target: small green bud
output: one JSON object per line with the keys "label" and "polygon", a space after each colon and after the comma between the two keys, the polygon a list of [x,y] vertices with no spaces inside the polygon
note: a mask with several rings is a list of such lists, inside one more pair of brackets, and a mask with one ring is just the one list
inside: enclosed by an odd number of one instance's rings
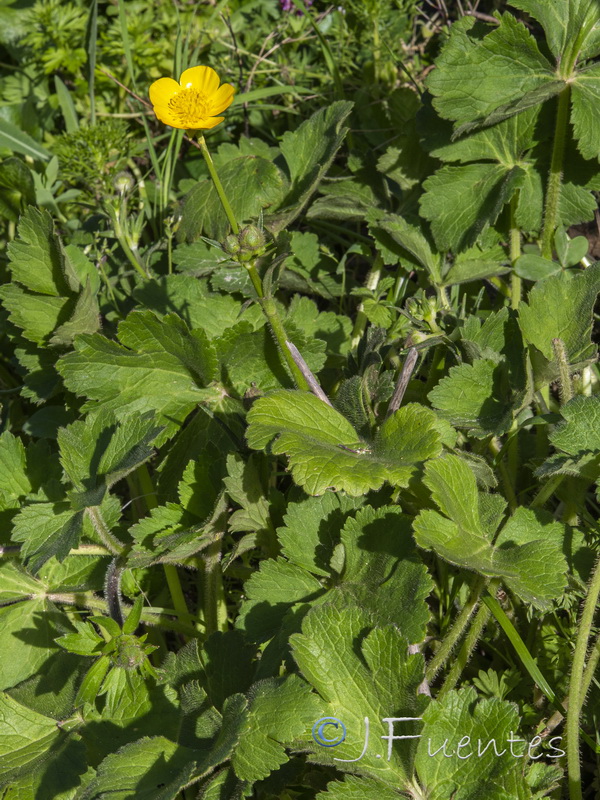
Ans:
{"label": "small green bud", "polygon": [[239,242],[243,249],[253,251],[261,249],[265,243],[265,238],[263,232],[257,227],[253,225],[245,226],[240,232],[239,237]]}
{"label": "small green bud", "polygon": [[409,297],[405,302],[405,309],[413,318],[418,319],[422,319],[423,317],[421,304],[418,299],[413,297]]}
{"label": "small green bud", "polygon": [[241,246],[239,240],[237,236],[233,234],[229,234],[222,243],[223,250],[229,255],[233,256],[237,254],[241,250]]}
{"label": "small green bud", "polygon": [[117,649],[113,658],[113,662],[115,666],[131,670],[142,665],[146,657],[143,646],[135,636],[121,635],[117,641]]}
{"label": "small green bud", "polygon": [[114,186],[116,190],[119,194],[124,194],[132,190],[134,186],[134,181],[131,175],[127,171],[122,171],[117,174],[114,179]]}

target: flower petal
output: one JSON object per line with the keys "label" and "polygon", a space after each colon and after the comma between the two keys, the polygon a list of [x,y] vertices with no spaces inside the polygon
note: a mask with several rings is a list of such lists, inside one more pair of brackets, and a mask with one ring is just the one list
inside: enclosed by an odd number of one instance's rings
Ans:
{"label": "flower petal", "polygon": [[168,106],[162,104],[154,106],[154,112],[159,120],[165,124],[175,128],[184,129],[188,127],[187,125],[183,125],[178,117],[176,117]]}
{"label": "flower petal", "polygon": [[214,93],[210,99],[209,112],[212,115],[222,113],[232,102],[235,89],[232,85],[225,83]]}
{"label": "flower petal", "polygon": [[220,80],[216,72],[212,68],[205,66],[197,66],[186,69],[182,74],[180,78],[180,85],[185,88],[192,87],[201,91],[208,95],[216,92],[219,86]]}
{"label": "flower petal", "polygon": [[197,125],[197,129],[204,130],[210,129],[214,127],[223,121],[225,117],[210,117],[203,120]]}
{"label": "flower petal", "polygon": [[166,105],[171,97],[181,91],[181,87],[179,85],[173,78],[163,77],[154,82],[149,89],[149,96],[153,105]]}

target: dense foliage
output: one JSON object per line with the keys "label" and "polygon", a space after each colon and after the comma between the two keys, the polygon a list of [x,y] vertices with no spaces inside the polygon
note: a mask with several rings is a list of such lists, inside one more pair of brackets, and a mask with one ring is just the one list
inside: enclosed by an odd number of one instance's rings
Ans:
{"label": "dense foliage", "polygon": [[[9,0],[0,6],[0,215],[4,242],[0,254],[0,786],[3,800],[242,800],[522,800],[597,797],[600,790],[597,662],[600,648],[594,614],[600,592],[597,557],[600,462],[600,378],[595,307],[600,285],[597,196],[600,189],[600,5],[597,0],[514,0],[510,3],[395,0],[344,0],[337,6],[293,0],[175,0]],[[219,179],[216,183],[202,137],[160,124],[148,100],[149,84],[199,63],[236,87],[235,101],[205,138]]]}

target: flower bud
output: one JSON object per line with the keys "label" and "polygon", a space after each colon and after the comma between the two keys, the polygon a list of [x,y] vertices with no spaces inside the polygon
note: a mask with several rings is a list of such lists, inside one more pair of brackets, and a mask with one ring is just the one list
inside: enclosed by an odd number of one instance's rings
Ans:
{"label": "flower bud", "polygon": [[233,256],[240,252],[241,246],[239,240],[237,236],[233,234],[229,234],[222,243],[223,250],[229,255]]}
{"label": "flower bud", "polygon": [[120,194],[124,194],[132,190],[134,186],[134,181],[131,175],[126,171],[122,171],[115,176],[113,184],[116,190]]}
{"label": "flower bud", "polygon": [[263,247],[265,243],[265,238],[263,232],[257,227],[253,225],[248,225],[241,230],[239,236],[239,241],[243,249],[253,251],[255,251]]}
{"label": "flower bud", "polygon": [[142,665],[146,658],[143,645],[135,636],[123,635],[118,638],[116,651],[113,657],[113,662],[114,666],[132,670]]}

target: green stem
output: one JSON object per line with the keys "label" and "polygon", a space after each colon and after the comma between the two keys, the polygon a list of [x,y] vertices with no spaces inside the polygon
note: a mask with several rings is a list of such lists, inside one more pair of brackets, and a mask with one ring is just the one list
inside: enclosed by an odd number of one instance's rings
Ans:
{"label": "green stem", "polygon": [[177,616],[181,619],[185,619],[189,614],[188,609],[177,570],[176,566],[171,564],[163,564],[164,571],[170,593]]}
{"label": "green stem", "polygon": [[425,677],[428,682],[432,682],[438,672],[447,661],[453,649],[465,630],[470,618],[479,602],[481,594],[486,582],[483,577],[479,577],[474,584],[468,599],[452,626],[445,636],[442,644],[439,649],[427,665]]}
{"label": "green stem", "polygon": [[274,300],[270,298],[261,297],[260,302],[261,306],[264,313],[276,338],[286,363],[292,374],[294,380],[298,389],[309,391],[309,385],[296,364],[286,343],[288,338],[278,313]]}
{"label": "green stem", "polygon": [[204,568],[204,599],[203,606],[205,631],[207,636],[217,631],[227,631],[227,614],[221,568],[221,537],[211,544],[204,552],[203,556]]}
{"label": "green stem", "polygon": [[101,539],[106,548],[114,555],[122,555],[125,550],[125,546],[112,534],[105,521],[99,506],[85,508],[86,512],[91,521],[96,532]]}
{"label": "green stem", "polygon": [[546,195],[544,215],[544,221],[541,240],[541,255],[549,260],[552,256],[552,242],[557,220],[560,198],[563,166],[570,102],[570,88],[568,84],[559,95],[553,146],[551,165]]}
{"label": "green stem", "polygon": [[[141,619],[145,624],[156,625],[166,629],[185,634],[192,637],[198,637],[198,631],[192,626],[167,618],[175,613],[175,609],[151,608],[146,607],[142,611]],[[44,596],[52,602],[75,606],[101,612],[105,616],[108,610],[107,603],[90,592],[80,593],[51,593]],[[129,612],[133,606],[123,603],[123,611]],[[189,614],[187,619],[191,619]]]}
{"label": "green stem", "polygon": [[585,695],[583,689],[583,679],[586,655],[588,650],[588,644],[600,590],[600,559],[595,565],[580,621],[573,658],[568,697],[568,708],[566,722],[566,742],[569,796],[570,800],[582,800],[581,772],[579,748],[579,729],[581,712]]}
{"label": "green stem", "polygon": [[487,606],[483,605],[478,610],[472,625],[464,641],[460,651],[453,664],[437,696],[438,700],[454,688],[459,679],[462,672],[473,652],[477,643],[483,632],[491,614]]}
{"label": "green stem", "polygon": [[530,504],[530,508],[540,507],[544,505],[545,503],[555,491],[564,479],[564,474],[551,476],[548,480],[535,496]]}
{"label": "green stem", "polygon": [[[363,310],[363,304],[361,303],[358,308],[357,316],[351,338],[351,348],[355,349],[360,341],[365,329],[367,321],[367,317]],[[372,268],[367,276],[365,284],[365,288],[371,291],[375,291],[380,281],[383,269],[383,260],[380,255],[377,255]]]}
{"label": "green stem", "polygon": [[516,221],[516,214],[519,196],[519,192],[515,192],[510,203],[510,235],[509,240],[510,256],[510,260],[512,268],[511,283],[511,307],[517,309],[521,300],[522,286],[521,278],[515,271],[515,264],[521,254],[521,233]]}
{"label": "green stem", "polygon": [[[178,617],[182,620],[190,616],[177,569],[176,565],[168,564],[163,564],[164,571],[172,601]],[[155,488],[151,477],[148,471],[146,464],[142,464],[137,468],[135,473],[141,492],[143,501],[148,511],[158,506]]]}
{"label": "green stem", "polygon": [[[308,385],[297,365],[296,365],[286,344],[287,336],[272,298],[265,298],[261,279],[256,269],[255,263],[246,264],[247,269],[256,292],[261,306],[275,336],[284,359],[290,370],[298,389],[308,390]],[[198,135],[198,142],[223,208],[230,223],[234,235],[239,234],[239,228],[230,205],[228,201],[205,142],[204,136]]]}
{"label": "green stem", "polygon": [[250,262],[246,267],[249,275],[258,297],[261,299],[264,297],[264,292],[262,282],[260,277],[258,273],[254,262]]}
{"label": "green stem", "polygon": [[[501,451],[502,449],[496,437],[493,437],[490,442],[489,447],[497,461],[501,476],[506,496],[511,512],[516,510],[518,503],[514,487],[514,478],[516,478],[516,471],[514,463],[511,463],[513,475],[509,469],[508,469]],[[510,453],[509,449],[512,439],[505,445],[507,453],[510,458]],[[511,461],[514,462],[515,458],[513,454]]]}
{"label": "green stem", "polygon": [[204,137],[201,133],[198,137],[198,143],[208,168],[212,180],[226,215],[230,223],[233,234],[237,235],[240,231],[232,209],[227,198],[206,144]]}
{"label": "green stem", "polygon": [[568,354],[564,342],[559,338],[552,339],[552,345],[559,372],[559,395],[561,406],[565,404],[571,400],[573,396],[573,389],[570,372]]}
{"label": "green stem", "polygon": [[[600,633],[595,641],[593,648],[587,663],[585,669],[582,681],[582,697],[586,696],[592,682],[596,668],[600,659]],[[568,706],[568,699],[566,703]]]}
{"label": "green stem", "polygon": [[120,212],[109,205],[105,206],[113,224],[114,233],[127,258],[136,271],[146,280],[149,276],[131,247],[128,240],[128,236],[124,230],[122,224],[120,217]]}

